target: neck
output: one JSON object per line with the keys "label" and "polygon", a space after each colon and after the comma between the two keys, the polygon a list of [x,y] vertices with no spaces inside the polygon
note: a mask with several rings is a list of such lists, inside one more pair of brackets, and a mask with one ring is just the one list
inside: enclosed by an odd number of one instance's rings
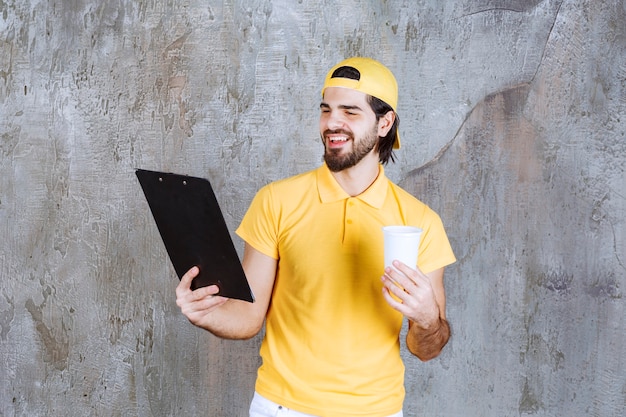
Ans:
{"label": "neck", "polygon": [[378,154],[374,152],[371,152],[354,166],[338,172],[331,172],[337,182],[347,194],[353,197],[361,194],[375,181],[379,173],[379,167]]}

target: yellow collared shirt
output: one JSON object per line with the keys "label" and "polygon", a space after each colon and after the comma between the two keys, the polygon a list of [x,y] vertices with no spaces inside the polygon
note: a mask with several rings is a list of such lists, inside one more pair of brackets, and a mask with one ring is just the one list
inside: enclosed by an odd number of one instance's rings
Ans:
{"label": "yellow collared shirt", "polygon": [[264,397],[298,411],[319,416],[372,416],[389,415],[401,410],[404,398],[404,367],[399,352],[399,338],[403,317],[388,305],[382,295],[383,253],[383,226],[401,224],[417,226],[423,229],[417,265],[426,273],[453,263],[455,259],[440,218],[435,212],[386,178],[382,165],[376,181],[359,196],[351,197],[339,186],[326,166],[267,185],[258,192],[237,231],[238,235],[254,248],[278,261],[277,275],[266,322],[266,331],[260,352],[263,362],[258,372],[256,390]]}

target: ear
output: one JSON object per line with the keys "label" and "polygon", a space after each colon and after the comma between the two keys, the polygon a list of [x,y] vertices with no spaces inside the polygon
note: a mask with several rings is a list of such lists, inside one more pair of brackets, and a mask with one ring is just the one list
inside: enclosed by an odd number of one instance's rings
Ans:
{"label": "ear", "polygon": [[378,137],[385,137],[388,133],[392,127],[396,117],[394,111],[390,110],[383,116],[379,118],[378,123]]}

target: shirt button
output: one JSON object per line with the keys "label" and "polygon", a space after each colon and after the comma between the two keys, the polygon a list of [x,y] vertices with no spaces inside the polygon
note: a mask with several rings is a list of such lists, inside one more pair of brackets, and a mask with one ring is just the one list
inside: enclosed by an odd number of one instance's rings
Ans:
{"label": "shirt button", "polygon": [[347,222],[347,224],[351,224],[354,222],[350,219],[348,219]]}

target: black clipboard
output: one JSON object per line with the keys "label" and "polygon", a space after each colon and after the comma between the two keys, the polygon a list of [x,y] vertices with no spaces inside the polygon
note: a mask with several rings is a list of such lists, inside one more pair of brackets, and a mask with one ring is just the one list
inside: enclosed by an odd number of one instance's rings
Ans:
{"label": "black clipboard", "polygon": [[179,279],[193,266],[199,266],[200,272],[192,282],[192,289],[217,284],[220,296],[253,302],[254,298],[212,187],[207,179],[177,174],[137,169],[136,173],[168,254]]}

